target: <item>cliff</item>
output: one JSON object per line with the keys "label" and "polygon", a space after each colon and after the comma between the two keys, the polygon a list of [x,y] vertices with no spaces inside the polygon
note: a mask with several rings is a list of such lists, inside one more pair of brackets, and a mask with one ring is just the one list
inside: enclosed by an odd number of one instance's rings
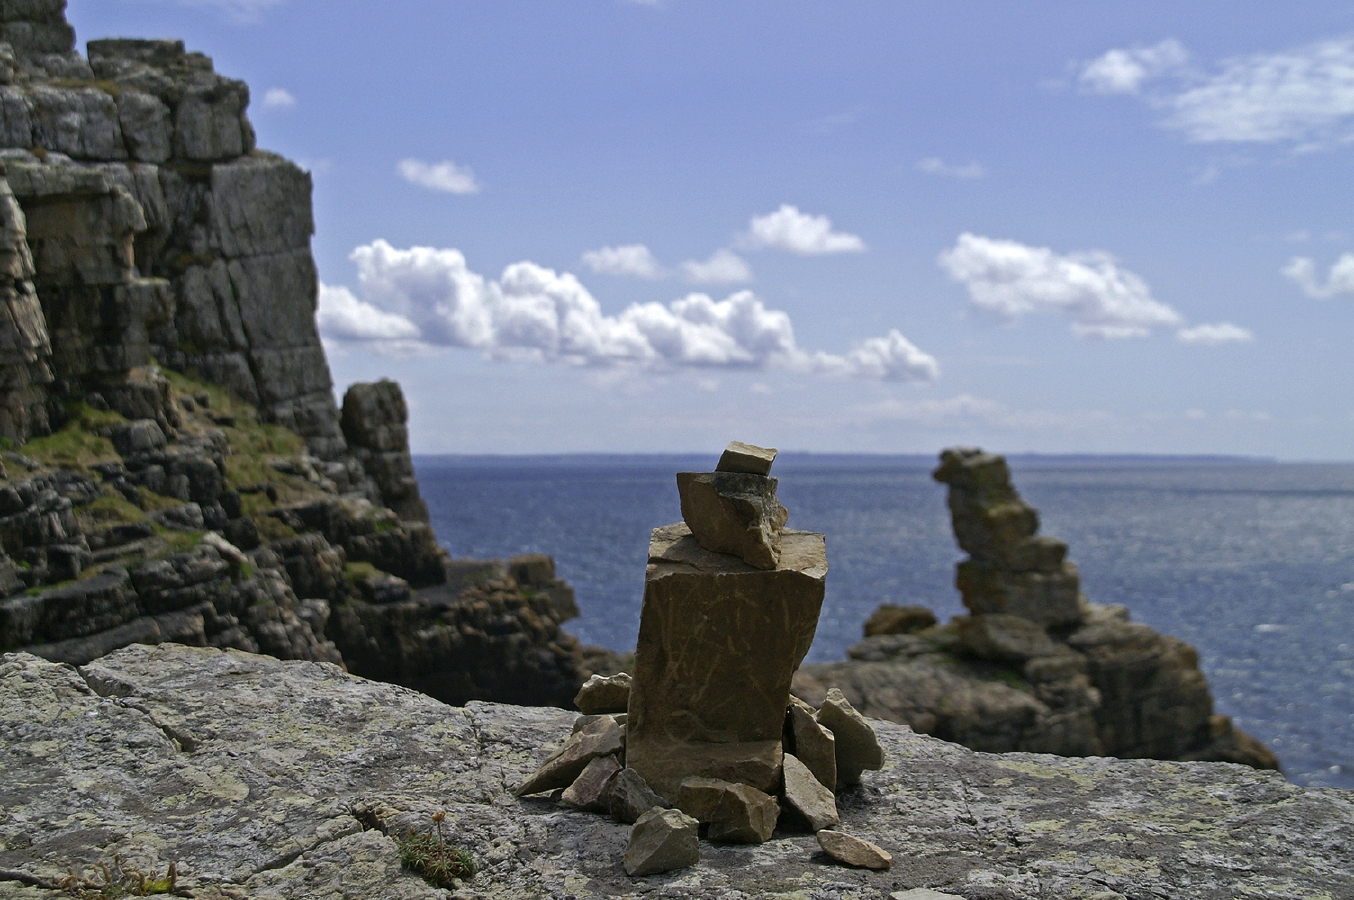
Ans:
{"label": "cliff", "polygon": [[[1234,765],[979,753],[887,723],[876,723],[887,763],[837,800],[844,828],[893,852],[893,868],[883,873],[828,864],[811,835],[781,835],[756,846],[702,844],[698,866],[651,878],[627,878],[620,861],[630,827],[541,798],[520,800],[511,793],[570,731],[573,713],[475,703],[457,709],[406,689],[349,676],[333,665],[271,659],[234,650],[131,646],[77,670],[18,653],[0,659],[0,897],[33,900],[72,896],[53,887],[71,870],[88,884],[101,884],[100,862],[163,878],[174,863],[180,895],[200,898],[363,897],[804,897],[875,898],[922,887],[973,900],[1285,897],[1354,897],[1354,798],[1348,791],[1299,789],[1274,774]],[[438,811],[447,841],[468,849],[480,871],[452,893],[435,890],[401,867],[395,836],[431,830]]]}
{"label": "cliff", "polygon": [[130,642],[178,641],[340,663],[361,674],[410,684],[453,703],[480,696],[520,702],[567,703],[580,679],[577,643],[558,628],[573,602],[547,565],[453,560],[436,543],[410,462],[404,396],[394,382],[351,386],[340,411],[315,323],[317,294],[310,176],[289,161],[256,148],[246,84],[215,73],[211,59],[170,40],[95,40],[81,57],[60,0],[0,2],[0,447],[0,570],[0,652],[22,648],[54,660],[82,663]]}

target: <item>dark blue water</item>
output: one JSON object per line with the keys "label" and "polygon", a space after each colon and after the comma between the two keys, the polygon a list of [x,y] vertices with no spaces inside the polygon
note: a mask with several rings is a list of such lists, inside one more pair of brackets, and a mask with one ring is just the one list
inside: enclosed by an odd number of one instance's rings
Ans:
{"label": "dark blue water", "polygon": [[[1041,513],[1044,532],[1067,540],[1091,602],[1124,604],[1138,620],[1197,646],[1219,710],[1275,749],[1295,783],[1354,789],[1354,464],[1290,464],[1189,460],[1015,458],[1011,462],[1017,488]],[[678,470],[709,470],[714,459],[702,457],[584,457],[422,457],[414,460],[438,535],[455,556],[503,557],[532,550],[554,554],[559,571],[576,589],[583,617],[567,626],[585,642],[630,650],[636,638],[649,530],[680,519],[674,476]],[[783,454],[776,462],[780,499],[790,509],[790,526],[826,533],[830,568],[826,599],[810,661],[837,660],[860,635],[863,620],[881,602],[922,603],[943,619],[963,611],[951,581],[959,553],[951,536],[943,486],[928,478],[933,459],[912,457],[838,457]]]}

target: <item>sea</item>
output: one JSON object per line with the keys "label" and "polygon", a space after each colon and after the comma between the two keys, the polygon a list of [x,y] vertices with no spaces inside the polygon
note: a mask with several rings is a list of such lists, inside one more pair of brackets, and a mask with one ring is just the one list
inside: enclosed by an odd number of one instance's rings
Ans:
{"label": "sea", "polygon": [[[1354,789],[1354,464],[1285,463],[1234,458],[1008,456],[1016,489],[1041,513],[1042,533],[1066,540],[1092,603],[1125,605],[1135,620],[1195,645],[1217,709],[1276,751],[1290,780],[1304,786]],[[712,470],[714,457],[677,455],[415,456],[415,467],[438,537],[455,557],[499,558],[526,552],[548,552],[576,592],[582,615],[565,626],[585,643],[632,651],[638,630],[647,546],[652,528],[681,520],[674,473]],[[943,621],[964,611],[953,585],[954,564],[963,557],[952,536],[943,486],[930,479],[935,457],[781,453],[775,464],[779,497],[790,513],[789,526],[826,534],[829,565],[825,603],[808,662],[844,660],[846,648],[861,638],[864,619],[881,603],[925,604]]]}

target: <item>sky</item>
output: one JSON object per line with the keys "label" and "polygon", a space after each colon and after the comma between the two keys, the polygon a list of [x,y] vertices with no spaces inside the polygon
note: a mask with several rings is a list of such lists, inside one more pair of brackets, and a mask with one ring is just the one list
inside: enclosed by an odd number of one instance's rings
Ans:
{"label": "sky", "polygon": [[177,37],[250,86],[258,146],[287,156],[313,173],[321,330],[339,394],[350,382],[392,377],[405,387],[415,453],[716,452],[730,439],[809,452],[931,453],[958,443],[1009,453],[1241,454],[1296,460],[1354,460],[1354,4],[1334,2],[948,2],[752,0],[482,0],[69,0],[79,44],[98,37]]}

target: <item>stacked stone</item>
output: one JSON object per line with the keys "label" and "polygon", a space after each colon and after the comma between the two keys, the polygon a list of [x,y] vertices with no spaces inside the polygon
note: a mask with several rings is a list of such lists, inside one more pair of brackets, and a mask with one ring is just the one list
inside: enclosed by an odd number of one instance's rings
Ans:
{"label": "stacked stone", "polygon": [[817,833],[825,853],[848,864],[887,868],[890,856],[879,848],[846,835],[826,831],[839,823],[834,792],[859,783],[863,770],[881,768],[883,759],[874,729],[837,691],[827,697],[819,710],[789,698],[789,683],[812,642],[823,597],[827,567],[823,535],[784,529],[788,514],[776,499],[777,481],[768,474],[777,451],[734,442],[726,449],[715,472],[677,474],[684,522],[653,531],[633,680],[629,675],[593,676],[574,699],[582,713],[574,734],[518,791],[519,796],[564,788],[561,801],[578,809],[608,811],[618,820],[635,823],[624,861],[629,875],[648,875],[697,863],[699,828],[713,841],[762,844],[778,827]]}
{"label": "stacked stone", "polygon": [[1038,512],[1023,501],[1012,485],[1005,459],[972,447],[945,450],[932,477],[950,486],[948,498],[956,540],[971,557],[958,564],[956,582],[966,607],[975,614],[1001,614],[1019,617],[1050,628],[1073,626],[1081,620],[1085,601],[1079,590],[1079,576],[1075,565],[1066,558],[1067,544],[1054,538],[1038,536]]}

